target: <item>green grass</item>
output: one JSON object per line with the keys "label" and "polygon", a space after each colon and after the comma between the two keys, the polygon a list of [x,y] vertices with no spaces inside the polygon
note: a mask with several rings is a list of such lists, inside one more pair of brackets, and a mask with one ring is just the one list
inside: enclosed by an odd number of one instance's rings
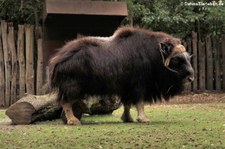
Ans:
{"label": "green grass", "polygon": [[[117,149],[118,148],[157,148],[161,149],[165,148],[178,149],[182,148],[186,149],[193,148],[210,148],[220,149],[225,148],[225,103],[212,103],[210,104],[199,104],[177,105],[156,105],[150,106],[145,109],[146,113],[151,119],[151,123],[123,123],[119,120],[122,112],[122,108],[114,112],[113,115],[97,116],[84,116],[82,119],[83,126],[68,126],[63,124],[60,120],[44,122],[40,122],[34,125],[21,125],[15,126],[9,125],[5,122],[0,123],[0,148],[41,148],[46,149],[50,148],[57,149],[67,148],[82,149],[102,148],[106,149],[113,148]],[[4,111],[0,111],[0,119],[5,119]],[[136,117],[136,111],[132,108],[132,115]]]}

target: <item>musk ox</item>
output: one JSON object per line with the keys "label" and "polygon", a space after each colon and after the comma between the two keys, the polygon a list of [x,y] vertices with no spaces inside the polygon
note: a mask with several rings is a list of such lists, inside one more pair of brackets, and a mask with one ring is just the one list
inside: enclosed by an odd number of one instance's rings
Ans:
{"label": "musk ox", "polygon": [[49,66],[50,68],[50,83],[52,90],[57,91],[58,95],[57,99],[59,103],[64,109],[67,120],[67,124],[76,125],[82,124],[80,122],[73,114],[71,106],[82,100],[87,96],[109,96],[119,95],[124,106],[124,112],[121,118],[124,122],[132,122],[133,120],[130,114],[130,109],[132,105],[136,106],[139,121],[148,121],[148,119],[144,113],[144,103],[150,103],[160,101],[164,98],[166,100],[182,91],[186,82],[192,82],[194,78],[194,72],[190,62],[190,56],[186,51],[180,40],[162,32],[152,32],[144,29],[127,27],[121,27],[110,37],[105,38],[99,37],[85,37],[75,40],[69,42],[58,51],[50,60]]}

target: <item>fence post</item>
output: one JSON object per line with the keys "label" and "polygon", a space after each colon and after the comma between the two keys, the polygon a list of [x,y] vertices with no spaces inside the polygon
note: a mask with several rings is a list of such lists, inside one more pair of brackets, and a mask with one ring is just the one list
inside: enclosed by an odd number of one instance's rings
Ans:
{"label": "fence post", "polygon": [[34,94],[35,93],[34,88],[34,27],[31,25],[27,25],[29,24],[25,25],[25,32],[26,48],[26,89],[27,93],[32,94]]}
{"label": "fence post", "polygon": [[16,50],[15,43],[14,32],[14,28],[12,24],[11,24],[8,29],[9,29],[8,38],[8,43],[9,49],[11,53],[11,76],[10,81],[11,79],[11,98],[10,105],[15,102],[17,98],[16,95],[16,88],[17,82],[16,84],[17,73],[18,75],[17,70],[17,59]]}
{"label": "fence post", "polygon": [[4,107],[5,91],[5,78],[4,63],[4,58],[2,46],[1,33],[1,28],[0,31],[0,77],[1,75],[0,84],[0,107]]}
{"label": "fence post", "polygon": [[205,68],[206,70],[205,64],[206,60],[205,59],[205,43],[200,41],[199,39],[198,46],[199,55],[198,53],[199,58],[198,56],[199,62],[199,77],[198,75],[199,79],[199,90],[201,91],[205,91],[205,81],[206,83],[205,76]]}
{"label": "fence post", "polygon": [[198,69],[197,65],[198,67],[197,62],[198,55],[197,50],[197,33],[193,32],[192,33],[192,44],[193,56],[192,63],[193,61],[193,66],[195,73],[195,79],[193,83],[193,91],[197,91],[198,89]]}
{"label": "fence post", "polygon": [[43,87],[43,50],[42,43],[42,39],[38,39],[37,42],[37,51],[38,55],[37,64],[37,82],[36,80],[37,86],[37,95],[41,95],[43,92],[42,93]]}
{"label": "fence post", "polygon": [[10,51],[8,47],[8,33],[7,22],[4,20],[1,21],[2,38],[3,50],[4,56],[4,60],[5,76],[5,97],[4,104],[7,108],[10,104],[10,87],[11,71],[11,55]]}
{"label": "fence post", "polygon": [[222,67],[223,77],[223,82],[222,80],[223,84],[222,86],[224,91],[225,91],[225,35],[222,36],[222,42],[221,40],[222,44],[222,64],[221,62]]}
{"label": "fence post", "polygon": [[206,62],[207,66],[206,73],[207,74],[206,79],[207,77],[206,81],[207,85],[205,86],[207,86],[207,90],[213,90],[213,52],[211,38],[210,36],[207,36],[205,40],[206,42],[206,54],[207,62],[206,60],[207,64]]}
{"label": "fence post", "polygon": [[217,91],[221,90],[221,83],[220,68],[220,52],[219,43],[220,45],[219,38],[216,36],[214,36],[212,42],[213,40],[213,47],[214,51],[215,55],[214,53],[215,68],[215,88]]}
{"label": "fence post", "polygon": [[26,80],[25,73],[26,68],[25,63],[25,57],[24,53],[25,55],[24,39],[24,33],[25,33],[24,29],[24,25],[19,25],[18,28],[18,33],[17,46],[18,54],[19,70],[19,96],[17,97],[22,98],[20,97],[24,96],[25,92],[25,84]]}
{"label": "fence post", "polygon": [[[186,48],[187,52],[191,54],[192,53],[191,40],[192,39],[188,38],[186,44]],[[188,92],[192,91],[192,84],[188,84],[187,83],[186,88],[187,91],[185,92],[190,93]]]}

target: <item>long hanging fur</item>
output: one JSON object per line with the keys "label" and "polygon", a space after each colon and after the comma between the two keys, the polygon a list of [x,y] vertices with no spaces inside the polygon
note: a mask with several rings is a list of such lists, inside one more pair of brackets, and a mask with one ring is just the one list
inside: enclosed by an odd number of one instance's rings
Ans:
{"label": "long hanging fur", "polygon": [[116,31],[113,36],[105,38],[97,37],[85,37],[69,42],[56,53],[50,60],[50,84],[53,91],[58,91],[58,102],[67,102],[73,100],[82,100],[88,95],[97,95],[104,96],[119,95],[123,103],[130,103],[134,104],[140,100],[152,103],[151,102],[161,101],[163,98],[167,100],[171,97],[181,92],[183,88],[182,75],[169,70],[165,66],[163,58],[168,55],[163,55],[160,51],[160,43],[167,42],[174,46],[181,44],[179,39],[173,37],[165,33],[159,32],[152,32],[139,28],[123,27]]}

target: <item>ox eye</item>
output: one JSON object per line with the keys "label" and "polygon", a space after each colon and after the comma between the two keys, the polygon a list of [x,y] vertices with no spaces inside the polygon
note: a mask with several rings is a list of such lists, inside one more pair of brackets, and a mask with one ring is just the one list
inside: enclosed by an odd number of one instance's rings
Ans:
{"label": "ox eye", "polygon": [[183,60],[184,59],[182,59],[178,57],[175,57],[171,59],[171,64],[177,66],[181,64]]}

